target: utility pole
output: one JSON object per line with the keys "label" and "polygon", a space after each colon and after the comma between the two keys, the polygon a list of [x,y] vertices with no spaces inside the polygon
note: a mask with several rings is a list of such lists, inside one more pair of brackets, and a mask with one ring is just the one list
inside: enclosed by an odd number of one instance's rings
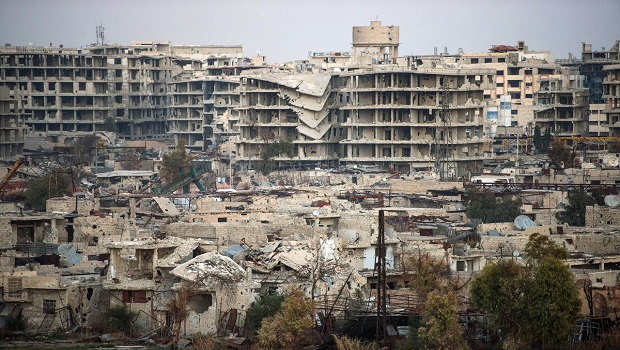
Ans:
{"label": "utility pole", "polygon": [[519,165],[519,136],[520,132],[518,132],[517,135],[516,152],[516,162],[515,164],[518,169]]}

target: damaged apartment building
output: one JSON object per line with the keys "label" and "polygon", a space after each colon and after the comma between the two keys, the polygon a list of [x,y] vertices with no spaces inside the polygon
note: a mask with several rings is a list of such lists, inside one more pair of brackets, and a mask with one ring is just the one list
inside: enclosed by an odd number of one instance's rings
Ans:
{"label": "damaged apartment building", "polygon": [[[171,132],[177,139],[184,138],[187,145],[197,147],[203,144],[204,134],[212,139],[213,127],[209,115],[213,109],[204,104],[202,100],[211,101],[211,97],[204,99],[203,92],[215,90],[206,88],[203,84],[218,85],[205,77],[239,75],[240,67],[251,65],[242,56],[242,46],[176,45],[161,41],[145,41],[124,45],[94,45],[79,49],[49,46],[4,46],[0,48],[0,86],[8,88],[8,97],[14,100],[10,112],[22,115],[34,141],[46,136],[56,143],[56,136],[74,133],[88,133],[104,131],[115,131],[123,139],[146,139],[169,138]],[[254,60],[264,64],[264,60]]]}
{"label": "damaged apartment building", "polygon": [[14,110],[15,99],[10,98],[8,88],[0,86],[0,158],[11,158],[19,155],[23,152],[25,132],[24,116]]}
{"label": "damaged apartment building", "polygon": [[[375,165],[392,168],[405,173],[432,168],[437,157],[444,157],[451,161],[451,177],[458,177],[480,166],[484,155],[484,111],[486,106],[485,91],[492,89],[494,69],[452,69],[414,68],[401,66],[392,55],[397,53],[398,27],[385,27],[374,21],[370,27],[354,27],[354,52],[360,51],[360,57],[354,56],[348,65],[328,71],[296,72],[258,72],[242,75],[240,107],[240,139],[237,144],[242,168],[250,166],[252,159],[258,159],[269,143],[278,140],[290,140],[294,146],[294,157],[275,157],[282,165],[290,167],[330,166],[349,164]],[[369,58],[356,63],[356,59],[361,57]]]}
{"label": "damaged apartment building", "polygon": [[[524,41],[519,41],[516,46],[506,45],[494,45],[486,53],[464,53],[461,48],[457,54],[449,54],[446,48],[442,54],[426,55],[413,57],[418,67],[452,67],[493,69],[495,73],[493,81],[493,87],[485,92],[485,97],[491,101],[485,112],[485,133],[492,137],[525,134],[531,137],[535,124],[544,129],[550,127],[553,132],[557,132],[565,136],[573,136],[588,135],[588,90],[584,88],[586,78],[581,75],[578,68],[568,65],[564,66],[557,62],[554,54],[548,51],[531,51]],[[571,95],[570,102],[566,99],[567,95]]]}
{"label": "damaged apartment building", "polygon": [[426,56],[396,57],[399,37],[397,26],[382,26],[379,21],[373,21],[369,27],[353,27],[353,46],[351,52],[311,52],[308,61],[297,63],[294,71],[278,70],[249,72],[242,75],[240,89],[238,158],[241,170],[250,168],[270,143],[279,140],[290,140],[294,146],[293,157],[276,156],[275,160],[284,168],[310,168],[314,166],[357,165],[375,165],[407,173],[422,170],[442,172],[442,178],[457,178],[471,171],[478,171],[494,137],[532,136],[536,125],[564,137],[587,136],[590,130],[588,91],[583,88],[584,78],[576,67],[564,67],[555,62],[555,56],[549,51],[531,51],[521,40],[517,46],[495,45],[486,53],[437,54]]}
{"label": "damaged apartment building", "polygon": [[169,85],[170,105],[170,132],[173,136],[176,144],[183,140],[187,148],[198,151],[208,150],[239,135],[238,123],[239,119],[238,112],[233,108],[239,105],[239,88],[240,82],[239,75],[245,70],[261,68],[266,64],[263,56],[255,56],[251,60],[243,58],[242,46],[186,46],[182,51],[180,46],[174,46],[174,53],[177,63],[183,67],[183,73],[176,75]]}
{"label": "damaged apartment building", "polygon": [[620,137],[620,64],[607,65],[603,69],[608,73],[603,82],[603,96],[607,101],[604,111],[609,129],[609,136]]}

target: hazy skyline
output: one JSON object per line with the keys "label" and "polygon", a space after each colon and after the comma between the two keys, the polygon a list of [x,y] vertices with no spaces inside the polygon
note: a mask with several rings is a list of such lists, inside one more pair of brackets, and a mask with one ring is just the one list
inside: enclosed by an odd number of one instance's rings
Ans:
{"label": "hazy skyline", "polygon": [[554,52],[557,58],[566,58],[569,52],[580,58],[582,40],[591,43],[594,49],[610,48],[616,40],[620,40],[620,0],[577,1],[571,0],[472,1],[411,1],[335,1],[317,0],[310,2],[290,0],[187,1],[133,0],[118,1],[58,0],[0,0],[0,36],[2,44],[23,45],[30,43],[42,46],[62,44],[66,47],[84,47],[96,42],[95,27],[101,24],[105,27],[106,43],[130,44],[133,40],[163,40],[178,44],[211,45],[243,45],[244,56],[252,56],[260,52],[272,63],[306,59],[308,51],[350,51],[352,27],[369,25],[371,20],[381,20],[383,25],[395,25],[400,27],[400,55],[432,54],[435,45],[441,53],[446,46],[451,54],[461,48],[466,52],[485,52],[494,44],[516,45],[517,40],[524,40],[531,50],[548,50]]}

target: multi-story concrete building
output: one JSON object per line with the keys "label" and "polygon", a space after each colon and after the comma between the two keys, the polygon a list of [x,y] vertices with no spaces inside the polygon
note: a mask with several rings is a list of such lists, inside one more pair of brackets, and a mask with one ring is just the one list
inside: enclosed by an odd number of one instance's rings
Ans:
{"label": "multi-story concrete building", "polygon": [[174,51],[177,63],[182,63],[184,72],[176,76],[170,84],[170,106],[171,110],[170,131],[173,135],[176,143],[183,138],[187,148],[197,150],[207,150],[238,135],[238,112],[232,109],[239,105],[239,74],[245,70],[262,68],[265,64],[264,57],[259,55],[251,60],[243,58],[241,46],[195,46],[187,47],[182,51],[175,46]]}
{"label": "multi-story concrete building", "polygon": [[[506,113],[505,117],[500,119],[498,133],[511,126],[518,127],[521,133],[531,133],[534,117],[534,107],[535,101],[534,96],[540,87],[540,79],[557,78],[562,78],[562,71],[560,66],[554,63],[555,58],[553,54],[547,51],[530,51],[523,41],[519,41],[517,46],[498,45],[492,47],[488,53],[466,53],[461,55],[456,59],[460,67],[490,68],[496,71],[493,89],[484,92],[486,96],[495,102],[497,107],[504,107]],[[505,102],[504,106],[500,102]]]}
{"label": "multi-story concrete building", "polygon": [[176,145],[183,138],[187,148],[199,151],[206,150],[231,139],[236,140],[239,134],[239,113],[235,108],[239,106],[240,93],[238,88],[240,83],[237,76],[224,76],[220,77],[209,77],[184,79],[170,83],[171,104],[170,131],[174,136]]}
{"label": "multi-story concrete building", "polygon": [[620,44],[620,40],[616,40],[613,46],[607,51],[604,47],[599,51],[592,49],[592,44],[586,42],[582,42],[582,48],[581,59],[576,59],[572,57],[556,61],[564,66],[569,66],[578,68],[581,75],[584,76],[584,87],[589,89],[590,97],[590,103],[595,104],[601,104],[606,102],[603,96],[603,83],[606,73],[602,68],[606,65],[620,63],[620,53],[619,48]]}
{"label": "multi-story concrete building", "polygon": [[26,115],[26,124],[35,132],[46,136],[72,132],[93,132],[116,128],[122,138],[150,138],[167,137],[165,125],[168,112],[166,102],[167,87],[166,82],[172,77],[173,59],[165,50],[165,44],[136,45],[129,46],[109,45],[93,47],[85,50],[47,47],[27,47],[7,46],[0,48],[0,85],[8,87],[11,96],[18,100],[17,109]]}
{"label": "multi-story concrete building", "polygon": [[609,128],[609,136],[620,137],[620,64],[614,64],[603,67],[605,68],[602,69],[608,73],[603,82],[603,96],[607,101],[605,112]]}
{"label": "multi-story concrete building", "polygon": [[198,79],[190,80],[182,80],[169,83],[170,91],[170,102],[169,106],[170,110],[170,130],[175,140],[175,144],[179,144],[180,140],[184,140],[186,148],[193,149],[202,150],[204,145],[203,114],[204,105],[203,100],[203,94],[204,82]]}
{"label": "multi-story concrete building", "polygon": [[[239,111],[235,109],[240,105],[240,77],[219,77],[205,81],[206,85],[204,90],[205,98],[204,123],[206,140],[205,149],[210,146],[214,146],[230,140],[237,140],[239,136]],[[209,139],[208,135],[213,138]]]}
{"label": "multi-story concrete building", "polygon": [[107,45],[93,46],[83,49],[69,49],[60,47],[6,46],[0,48],[0,86],[8,87],[10,97],[16,99],[16,111],[26,116],[25,122],[37,136],[53,136],[76,132],[117,131],[120,137],[128,139],[169,138],[171,129],[177,137],[182,132],[187,144],[199,148],[203,148],[203,84],[195,80],[210,76],[237,75],[248,64],[243,59],[241,46],[174,46],[169,42],[149,41],[145,42],[135,42],[130,45]]}
{"label": "multi-story concrete building", "polygon": [[238,143],[240,160],[248,165],[252,158],[257,160],[268,143],[278,140],[291,140],[294,145],[294,157],[275,159],[302,167],[307,166],[345,164],[379,165],[405,172],[434,169],[436,157],[447,149],[446,160],[452,163],[452,176],[456,177],[476,168],[483,158],[483,112],[486,105],[482,91],[491,88],[494,71],[481,69],[473,70],[440,70],[393,67],[370,69],[336,73],[278,74],[273,73],[243,77],[241,89],[241,138]]}
{"label": "multi-story concrete building", "polygon": [[558,136],[584,136],[588,135],[588,89],[583,89],[569,88],[567,83],[560,79],[544,78],[540,80],[540,86],[536,94],[536,102],[534,106],[535,117],[534,118],[535,124],[543,130],[548,129],[554,134]]}
{"label": "multi-story concrete building", "polygon": [[582,42],[582,48],[581,59],[576,59],[571,56],[567,59],[557,60],[562,66],[575,68],[579,70],[579,74],[584,78],[583,86],[589,90],[590,112],[589,122],[590,126],[589,132],[590,136],[607,136],[609,132],[605,114],[600,111],[605,108],[606,100],[604,97],[603,81],[607,73],[603,68],[605,65],[616,64],[620,64],[620,54],[619,50],[620,40],[616,40],[611,49],[607,50],[603,48],[599,51],[592,49],[592,44],[586,42]]}
{"label": "multi-story concrete building", "polygon": [[603,137],[605,136],[609,136],[609,129],[607,121],[607,117],[604,111],[607,105],[603,103],[592,104],[592,102],[589,106],[589,113],[588,121],[589,125],[588,128],[588,132],[589,136],[599,136]]}
{"label": "multi-story concrete building", "polygon": [[16,113],[15,108],[16,101],[10,97],[8,88],[0,86],[0,158],[7,158],[14,157],[22,153],[24,145],[25,126],[22,114]]}
{"label": "multi-story concrete building", "polygon": [[340,101],[335,92],[338,86],[339,80],[333,79],[330,74],[320,73],[299,74],[287,72],[269,72],[271,73],[255,74],[242,77],[239,113],[240,140],[237,142],[239,159],[248,167],[253,159],[258,160],[268,144],[277,140],[289,140],[293,142],[295,155],[293,159],[277,159],[282,162],[287,161],[298,166],[307,166],[319,164],[335,165],[338,158],[337,142],[343,138],[341,129],[339,134],[334,134],[332,128],[337,122],[338,115],[332,107]]}
{"label": "multi-story concrete building", "polygon": [[483,156],[483,144],[484,108],[487,104],[484,98],[484,90],[492,88],[493,70],[475,69],[387,69],[356,71],[339,75],[345,84],[339,91],[349,97],[339,110],[342,115],[345,139],[340,142],[341,162],[352,164],[371,164],[387,166],[402,172],[435,169],[434,161],[443,154],[446,161],[451,163],[452,171],[447,177],[461,176],[469,170],[474,170],[481,163]]}

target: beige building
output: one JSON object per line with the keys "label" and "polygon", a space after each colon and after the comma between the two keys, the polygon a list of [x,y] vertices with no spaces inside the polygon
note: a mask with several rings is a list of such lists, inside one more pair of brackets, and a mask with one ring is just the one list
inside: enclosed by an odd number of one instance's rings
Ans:
{"label": "beige building", "polygon": [[452,172],[448,177],[458,177],[477,167],[483,158],[483,125],[483,112],[487,104],[483,91],[492,87],[493,71],[482,69],[388,69],[342,73],[339,78],[344,83],[340,91],[346,98],[346,103],[338,109],[342,119],[346,137],[340,142],[341,162],[387,166],[404,173],[432,168],[438,171],[433,163],[442,153],[451,164]]}
{"label": "beige building", "polygon": [[447,159],[452,159],[453,176],[460,176],[483,159],[483,111],[486,104],[482,91],[491,88],[493,70],[452,70],[392,68],[375,68],[337,73],[307,73],[303,74],[273,73],[243,77],[241,88],[239,160],[248,166],[252,158],[258,160],[262,152],[269,143],[279,140],[289,140],[295,145],[293,158],[275,157],[284,166],[308,167],[319,165],[333,166],[338,163],[355,165],[359,164],[391,167],[402,172],[433,169],[437,155],[449,148]]}
{"label": "beige building", "polygon": [[15,100],[9,97],[9,88],[0,86],[0,158],[8,158],[17,156],[22,153],[24,144],[25,126],[23,116],[15,110]]}
{"label": "beige building", "polygon": [[182,74],[177,75],[169,85],[170,99],[170,119],[169,130],[174,136],[176,145],[183,138],[187,148],[198,151],[207,150],[229,139],[238,136],[238,113],[232,109],[239,105],[239,75],[243,70],[259,68],[266,64],[264,56],[256,56],[251,61],[243,59],[242,46],[173,46],[172,51],[177,59],[176,63],[182,63],[184,70]]}
{"label": "beige building", "polygon": [[355,62],[360,65],[397,63],[399,42],[399,26],[385,26],[381,25],[381,21],[371,21],[370,26],[357,26],[353,27],[352,36],[352,55]]}
{"label": "beige building", "polygon": [[[534,95],[540,88],[541,80],[552,78],[562,78],[561,67],[554,63],[555,57],[549,51],[538,52],[529,50],[523,41],[519,41],[517,47],[502,45],[492,47],[489,53],[465,53],[458,57],[459,64],[464,67],[475,67],[495,69],[494,88],[484,92],[488,97],[495,101],[495,105],[500,109],[497,124],[500,131],[505,127],[515,126],[519,127],[522,133],[530,133],[534,119],[534,108],[535,100]],[[501,116],[503,109],[505,114]]]}
{"label": "beige building", "polygon": [[169,84],[170,90],[170,131],[174,136],[175,144],[179,144],[180,139],[184,140],[186,148],[191,149],[202,150],[204,145],[203,114],[204,105],[203,96],[203,80],[188,80],[174,81]]}
{"label": "beige building", "polygon": [[604,111],[607,117],[607,121],[609,128],[609,135],[611,136],[620,137],[620,64],[614,64],[603,67],[605,68],[602,69],[608,73],[603,82],[603,96],[607,101],[606,107]]}
{"label": "beige building", "polygon": [[134,42],[130,45],[106,45],[92,46],[82,49],[71,49],[59,47],[7,46],[0,47],[0,86],[8,87],[8,95],[15,100],[15,112],[25,115],[25,122],[36,137],[55,136],[77,132],[116,131],[120,137],[127,139],[146,139],[169,138],[171,129],[178,139],[182,134],[188,144],[200,148],[203,143],[203,84],[194,80],[207,76],[219,76],[238,75],[243,66],[248,65],[243,58],[241,46],[202,46],[174,45],[166,41]]}
{"label": "beige building", "polygon": [[590,114],[588,120],[589,123],[588,130],[590,136],[609,136],[609,128],[607,122],[607,117],[604,111],[605,111],[606,105],[602,103],[598,103],[594,104],[591,103],[589,106],[589,110]]}
{"label": "beige building", "polygon": [[534,106],[534,121],[542,130],[549,129],[554,134],[560,136],[584,136],[588,135],[589,120],[588,115],[588,89],[572,89],[567,86],[566,82],[560,79],[555,79],[545,78],[540,80],[540,86],[536,94],[536,103]]}

